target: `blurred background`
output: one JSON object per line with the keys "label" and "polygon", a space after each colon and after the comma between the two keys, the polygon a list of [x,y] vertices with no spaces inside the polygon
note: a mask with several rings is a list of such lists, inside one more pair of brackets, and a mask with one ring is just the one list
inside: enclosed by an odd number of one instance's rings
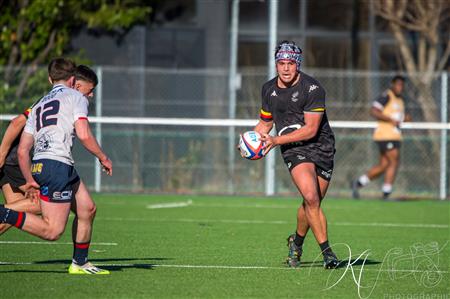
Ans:
{"label": "blurred background", "polygon": [[[407,109],[416,125],[403,131],[402,161],[394,188],[396,197],[449,198],[448,166],[450,159],[449,152],[448,129],[443,129],[448,122],[448,82],[450,43],[450,2],[443,0],[419,1],[395,0],[173,0],[65,0],[0,0],[0,127],[3,133],[11,116],[22,111],[49,90],[45,65],[55,56],[66,56],[93,67],[100,79],[90,110],[92,128],[115,164],[113,178],[104,177],[94,159],[77,143],[74,152],[78,171],[92,190],[99,192],[159,192],[163,193],[292,195],[296,192],[279,153],[272,153],[272,157],[257,161],[248,161],[241,158],[234,148],[240,133],[250,129],[257,119],[261,100],[261,85],[273,75],[274,43],[285,39],[295,41],[304,51],[303,71],[316,77],[327,90],[327,111],[337,137],[337,151],[333,179],[329,192],[334,196],[349,197],[349,181],[365,172],[378,158],[378,150],[371,138],[373,130],[369,113],[372,101],[387,88],[392,77],[400,73],[407,77],[405,96]],[[364,196],[379,196],[380,180],[364,190]],[[204,120],[237,119],[229,122],[204,123]],[[344,127],[341,121],[352,121]],[[190,119],[177,124],[175,120]]]}

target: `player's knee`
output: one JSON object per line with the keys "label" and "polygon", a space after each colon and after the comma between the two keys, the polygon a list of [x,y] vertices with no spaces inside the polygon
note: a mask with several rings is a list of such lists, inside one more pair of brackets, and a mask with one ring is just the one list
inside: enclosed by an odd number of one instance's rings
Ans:
{"label": "player's knee", "polygon": [[93,203],[92,205],[88,207],[87,212],[89,218],[92,219],[95,217],[96,213],[96,205]]}
{"label": "player's knee", "polygon": [[397,156],[393,157],[391,160],[391,164],[398,165],[399,161],[399,157]]}
{"label": "player's knee", "polygon": [[44,239],[48,240],[49,241],[57,241],[62,235],[64,231],[64,229],[56,228],[49,228],[46,233],[44,237]]}
{"label": "player's knee", "polygon": [[92,202],[91,204],[83,206],[83,208],[78,210],[77,213],[78,219],[85,220],[91,220],[95,218],[96,212],[96,205]]}
{"label": "player's knee", "polygon": [[304,192],[303,195],[304,200],[304,204],[309,207],[319,207],[320,205],[320,198],[317,192],[309,191],[311,192]]}
{"label": "player's knee", "polygon": [[390,162],[387,158],[386,160],[382,160],[380,163],[380,167],[384,170],[389,166]]}

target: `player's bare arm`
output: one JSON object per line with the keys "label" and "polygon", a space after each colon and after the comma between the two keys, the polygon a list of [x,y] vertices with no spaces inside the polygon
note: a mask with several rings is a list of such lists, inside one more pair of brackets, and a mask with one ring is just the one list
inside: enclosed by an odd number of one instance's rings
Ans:
{"label": "player's bare arm", "polygon": [[273,121],[265,121],[259,120],[259,121],[256,126],[255,125],[254,131],[258,132],[261,135],[268,134],[271,130],[273,126]]}
{"label": "player's bare arm", "polygon": [[32,197],[36,195],[36,191],[39,189],[39,185],[32,176],[31,169],[30,151],[32,148],[34,143],[34,139],[32,135],[23,131],[21,138],[18,149],[18,154],[19,166],[24,177],[26,181],[24,188],[25,192],[30,194]]}
{"label": "player's bare arm", "polygon": [[378,120],[387,122],[391,123],[396,126],[400,126],[400,122],[393,119],[388,116],[383,114],[381,110],[375,107],[372,107],[370,112],[371,116]]}
{"label": "player's bare arm", "polygon": [[19,135],[21,131],[24,127],[26,123],[27,119],[26,118],[23,114],[21,114],[12,119],[6,130],[1,142],[0,147],[0,167],[3,167],[5,160],[12,145],[14,141]]}
{"label": "player's bare arm", "polygon": [[265,142],[265,149],[264,154],[267,154],[273,147],[284,144],[308,140],[314,137],[317,133],[320,126],[321,120],[322,122],[323,113],[309,113],[305,112],[304,116],[305,122],[304,126],[292,132],[285,135],[279,136],[271,136],[266,133],[262,135],[261,140]]}
{"label": "player's bare arm", "polygon": [[77,137],[86,149],[99,159],[99,160],[107,174],[111,176],[112,174],[112,163],[110,159],[106,155],[101,148],[97,141],[93,135],[89,125],[89,122],[85,119],[80,119],[75,122],[75,129]]}

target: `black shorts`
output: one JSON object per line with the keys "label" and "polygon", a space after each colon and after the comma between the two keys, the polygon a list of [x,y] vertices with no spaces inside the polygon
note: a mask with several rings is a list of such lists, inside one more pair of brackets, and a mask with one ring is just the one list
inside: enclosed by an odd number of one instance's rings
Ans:
{"label": "black shorts", "polygon": [[399,141],[392,141],[386,140],[388,141],[375,141],[379,148],[380,153],[384,153],[392,149],[399,149],[401,145],[401,142]]}
{"label": "black shorts", "polygon": [[41,200],[49,202],[64,203],[71,202],[74,196],[75,188],[80,181],[80,179],[74,167],[70,165],[58,161],[47,159],[43,159],[39,160],[34,160],[31,168],[33,177],[40,186],[40,196]]}
{"label": "black shorts", "polygon": [[26,181],[22,174],[20,169],[18,165],[9,165],[5,164],[3,168],[0,171],[0,187],[4,185],[9,183],[12,187],[18,188],[21,186],[25,185]]}
{"label": "black shorts", "polygon": [[290,172],[294,169],[294,167],[302,163],[313,163],[315,166],[317,175],[324,179],[324,180],[329,181],[331,180],[334,164],[333,160],[330,161],[326,163],[320,163],[320,165],[309,158],[300,154],[295,154],[297,155],[290,155],[286,157],[283,158],[285,163],[287,166]]}

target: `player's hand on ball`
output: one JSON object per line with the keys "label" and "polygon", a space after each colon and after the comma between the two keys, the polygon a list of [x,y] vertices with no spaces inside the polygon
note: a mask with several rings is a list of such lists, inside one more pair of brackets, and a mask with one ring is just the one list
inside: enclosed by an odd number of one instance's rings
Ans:
{"label": "player's hand on ball", "polygon": [[104,157],[106,158],[102,160],[99,160],[102,166],[102,169],[107,175],[112,176],[112,162],[108,157]]}
{"label": "player's hand on ball", "polygon": [[261,136],[260,140],[264,142],[264,150],[263,152],[264,156],[267,155],[268,152],[277,145],[276,141],[276,137],[274,137],[266,133]]}

